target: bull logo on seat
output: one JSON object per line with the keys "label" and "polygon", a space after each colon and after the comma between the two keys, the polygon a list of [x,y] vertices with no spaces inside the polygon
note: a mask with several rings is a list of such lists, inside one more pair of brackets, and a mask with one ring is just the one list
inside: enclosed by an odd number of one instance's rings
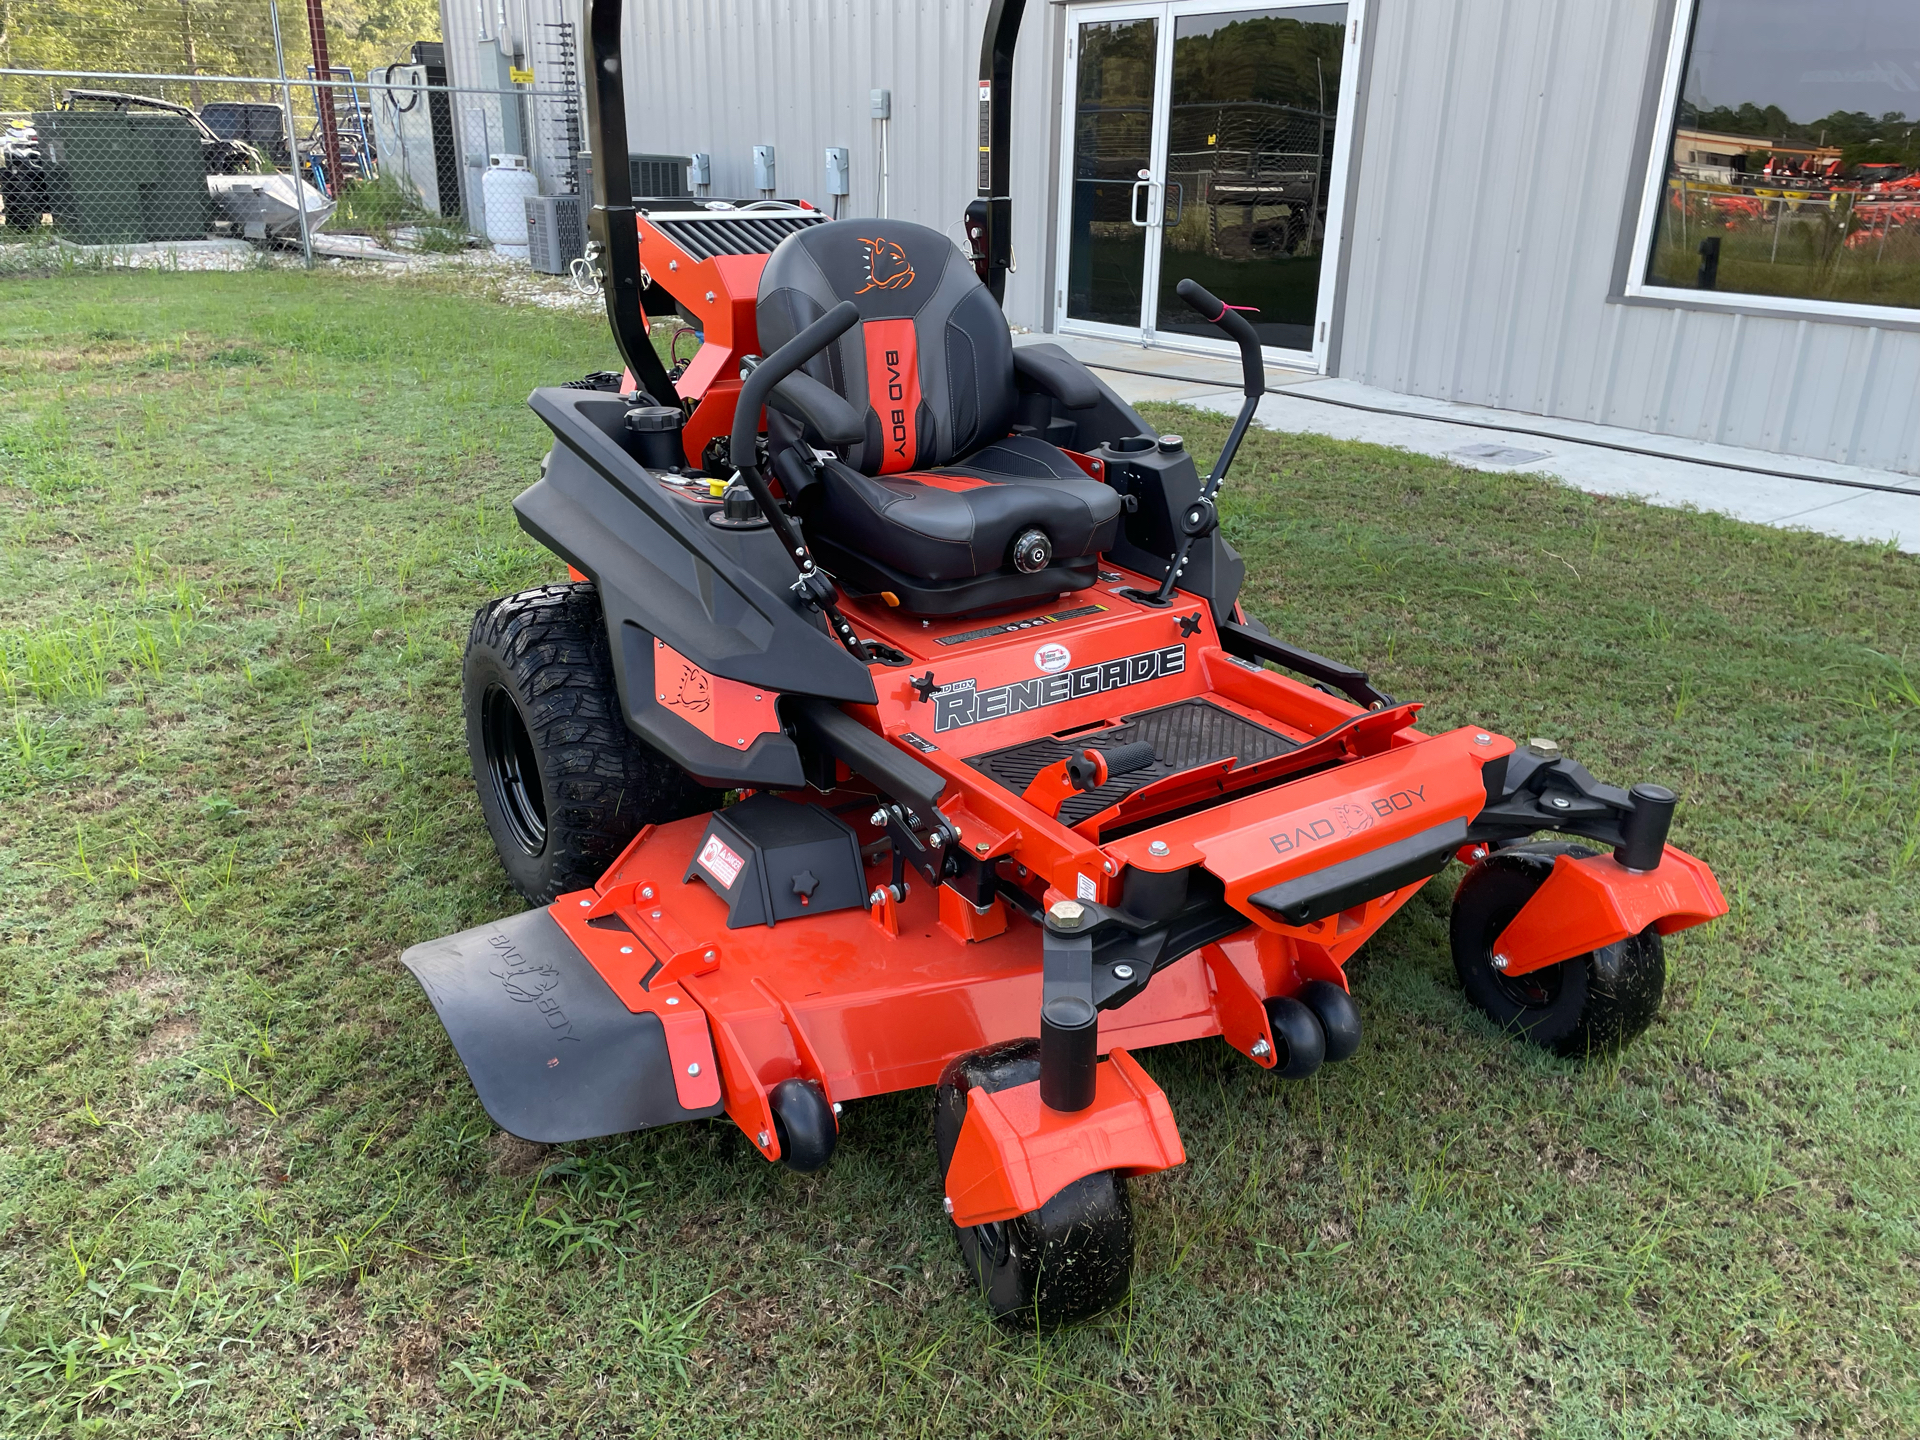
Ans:
{"label": "bull logo on seat", "polygon": [[866,282],[856,294],[863,294],[873,290],[899,290],[907,288],[914,282],[915,273],[901,245],[881,237],[862,239],[860,243],[866,248]]}

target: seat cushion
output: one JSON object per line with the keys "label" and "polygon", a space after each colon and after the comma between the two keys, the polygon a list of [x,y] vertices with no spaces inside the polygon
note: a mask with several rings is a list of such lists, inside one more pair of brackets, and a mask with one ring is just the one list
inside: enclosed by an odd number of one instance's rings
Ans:
{"label": "seat cushion", "polygon": [[991,443],[961,463],[932,470],[869,476],[838,460],[827,460],[820,473],[822,492],[809,517],[809,529],[832,540],[838,548],[868,555],[896,570],[937,583],[968,579],[1009,568],[1014,540],[1027,529],[1039,528],[1048,535],[1056,562],[1094,556],[1113,544],[1122,503],[1117,492],[1089,477],[1062,451],[1031,436],[1014,436]]}

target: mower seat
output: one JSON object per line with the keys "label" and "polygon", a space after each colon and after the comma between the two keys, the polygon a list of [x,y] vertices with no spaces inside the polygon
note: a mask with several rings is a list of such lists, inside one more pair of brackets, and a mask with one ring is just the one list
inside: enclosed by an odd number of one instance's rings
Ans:
{"label": "mower seat", "polygon": [[769,425],[772,466],[799,510],[811,546],[842,583],[870,593],[887,592],[910,614],[950,614],[1029,600],[1093,585],[1100,553],[1115,540],[1122,498],[1106,484],[1090,478],[1066,452],[1030,434],[1011,434],[1018,398],[1012,342],[1003,313],[951,240],[929,228],[897,222],[864,220],[812,226],[793,233],[773,251],[762,274],[756,310],[760,342],[769,353],[844,299],[860,307],[862,321],[807,365],[806,374],[844,400],[865,423],[862,438],[832,447],[806,419]]}

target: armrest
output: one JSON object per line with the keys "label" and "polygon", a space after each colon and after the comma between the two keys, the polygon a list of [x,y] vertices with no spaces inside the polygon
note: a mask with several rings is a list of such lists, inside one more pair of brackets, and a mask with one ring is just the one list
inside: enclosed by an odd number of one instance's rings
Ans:
{"label": "armrest", "polygon": [[850,444],[865,439],[865,421],[843,397],[805,372],[796,370],[776,383],[767,399],[769,406],[803,423],[828,445]]}
{"label": "armrest", "polygon": [[1086,408],[1097,404],[1101,396],[1101,386],[1084,364],[1053,343],[1013,347],[1015,375],[1017,379],[1056,398],[1068,409]]}

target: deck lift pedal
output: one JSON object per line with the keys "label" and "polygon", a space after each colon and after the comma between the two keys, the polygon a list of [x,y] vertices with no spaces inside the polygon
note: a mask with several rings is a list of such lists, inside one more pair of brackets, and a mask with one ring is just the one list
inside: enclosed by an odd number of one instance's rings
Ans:
{"label": "deck lift pedal", "polygon": [[[966,1263],[998,1317],[1050,1326],[1094,1314],[1127,1294],[1134,1248],[1126,1179],[1183,1162],[1172,1106],[1135,1056],[1150,1046],[1216,1035],[1277,1078],[1300,1079],[1361,1043],[1346,961],[1454,857],[1468,865],[1452,904],[1452,955],[1470,1000],[1517,1035],[1571,1057],[1630,1041],[1659,1007],[1666,935],[1726,912],[1709,867],[1666,843],[1676,796],[1658,785],[1614,788],[1555,751],[1472,726],[1434,734],[1358,670],[1276,639],[1238,603],[1243,564],[1218,529],[1215,498],[1264,385],[1258,337],[1242,315],[1189,280],[1178,293],[1241,349],[1247,400],[1210,475],[1058,346],[1012,347],[1000,304],[1009,263],[1009,88],[1022,0],[995,0],[982,47],[979,198],[966,210],[967,254],[936,230],[892,220],[833,221],[801,206],[634,205],[624,166],[595,167],[592,231],[610,322],[628,368],[617,384],[541,388],[530,402],[555,439],[541,478],[514,502],[522,527],[567,562],[573,579],[495,600],[475,615],[463,670],[466,728],[481,809],[507,874],[536,908],[406,952],[491,1117],[517,1136],[559,1143],[724,1114],[767,1159],[809,1172],[834,1153],[843,1105],[874,1094],[932,1086],[943,1198]],[[626,153],[619,0],[585,0],[592,151]],[[671,376],[653,349],[642,298],[664,295],[705,332],[692,364]]]}

